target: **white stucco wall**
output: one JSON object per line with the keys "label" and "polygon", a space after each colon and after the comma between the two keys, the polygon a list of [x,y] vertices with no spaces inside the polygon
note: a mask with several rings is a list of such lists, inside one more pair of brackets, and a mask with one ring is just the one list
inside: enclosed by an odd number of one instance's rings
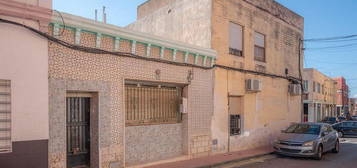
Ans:
{"label": "white stucco wall", "polygon": [[[22,141],[33,140],[48,139],[49,135],[48,112],[48,44],[47,40],[42,38],[26,29],[20,27],[2,23],[0,23],[0,79],[4,79],[11,80],[11,99],[12,105],[11,109],[12,117],[12,141]],[[35,28],[38,28],[38,23],[31,21],[26,21],[3,16],[0,15],[1,18],[7,19],[26,24]]]}
{"label": "white stucco wall", "polygon": [[[212,0],[176,0],[169,3],[165,6],[161,7],[155,11],[146,16],[141,16],[141,18],[135,22],[127,26],[126,28],[137,31],[149,33],[167,38],[173,40],[184,42],[190,44],[195,45],[206,48],[211,48],[211,26]],[[160,4],[160,1],[154,1],[156,2]],[[138,8],[138,14],[141,8]],[[147,9],[142,8],[143,10]]]}

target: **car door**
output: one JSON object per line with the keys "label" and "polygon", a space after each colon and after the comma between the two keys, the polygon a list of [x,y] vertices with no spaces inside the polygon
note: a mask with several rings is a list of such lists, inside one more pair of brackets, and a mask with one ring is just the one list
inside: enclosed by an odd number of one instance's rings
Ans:
{"label": "car door", "polygon": [[354,128],[352,129],[351,130],[351,135],[357,135],[357,122],[353,122],[352,127]]}
{"label": "car door", "polygon": [[329,142],[330,144],[329,139],[329,135],[327,129],[327,128],[324,124],[321,129],[321,132],[322,144],[324,147],[324,151],[328,151],[330,147]]}
{"label": "car door", "polygon": [[333,129],[330,125],[326,125],[328,134],[328,147],[329,149],[333,149],[335,146],[335,144],[337,140],[337,134],[335,130],[333,130]]}
{"label": "car door", "polygon": [[342,131],[344,135],[352,135],[352,134],[353,126],[352,128],[353,123],[351,122],[343,122],[342,127]]}

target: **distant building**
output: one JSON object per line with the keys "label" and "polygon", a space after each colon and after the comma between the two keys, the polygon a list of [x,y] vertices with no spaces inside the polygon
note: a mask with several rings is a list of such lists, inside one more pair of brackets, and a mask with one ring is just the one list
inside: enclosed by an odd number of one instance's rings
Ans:
{"label": "distant building", "polygon": [[349,88],[344,77],[333,78],[337,83],[337,88],[336,101],[337,111],[338,115],[347,115],[349,112]]}
{"label": "distant building", "polygon": [[311,68],[307,68],[303,70],[304,88],[304,117],[305,115],[304,121],[315,122],[321,121],[324,117],[331,116],[337,116],[336,109],[336,88],[337,84],[333,79],[323,74],[317,70]]}
{"label": "distant building", "polygon": [[349,101],[350,99],[349,103],[349,107],[350,113],[352,116],[356,116],[357,114],[357,98],[350,98]]}

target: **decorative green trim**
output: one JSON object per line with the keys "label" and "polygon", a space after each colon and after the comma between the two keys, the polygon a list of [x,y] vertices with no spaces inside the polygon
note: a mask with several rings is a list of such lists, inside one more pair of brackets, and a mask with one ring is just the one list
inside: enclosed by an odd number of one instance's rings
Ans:
{"label": "decorative green trim", "polygon": [[101,40],[102,34],[101,33],[97,33],[96,36],[96,47],[99,48],[100,48],[101,44]]}
{"label": "decorative green trim", "polygon": [[207,66],[206,65],[207,56],[202,56],[204,57],[203,60],[203,66]]}
{"label": "decorative green trim", "polygon": [[184,58],[184,62],[187,63],[188,61],[189,52],[186,51],[185,54]]}
{"label": "decorative green trim", "polygon": [[149,57],[151,56],[151,44],[147,44],[146,56]]}
{"label": "decorative green trim", "polygon": [[114,51],[119,51],[120,49],[120,37],[115,37],[114,40]]}
{"label": "decorative green trim", "polygon": [[133,40],[132,43],[131,49],[131,53],[134,54],[136,53],[136,45],[137,41]]}
{"label": "decorative green trim", "polygon": [[53,25],[53,35],[55,36],[59,36],[60,26],[59,24],[55,23]]}
{"label": "decorative green trim", "polygon": [[81,33],[81,29],[77,28],[75,30],[75,44],[80,45]]}
{"label": "decorative green trim", "polygon": [[200,55],[196,54],[194,56],[194,64],[196,64],[197,66],[198,60],[198,56]]}
{"label": "decorative green trim", "polygon": [[210,57],[211,61],[211,67],[213,67],[215,63],[215,58],[214,57]]}
{"label": "decorative green trim", "polygon": [[164,57],[164,55],[165,47],[161,47],[160,52],[160,58],[163,59]]}
{"label": "decorative green trim", "polygon": [[177,51],[175,48],[173,51],[173,61],[176,61],[176,57]]}

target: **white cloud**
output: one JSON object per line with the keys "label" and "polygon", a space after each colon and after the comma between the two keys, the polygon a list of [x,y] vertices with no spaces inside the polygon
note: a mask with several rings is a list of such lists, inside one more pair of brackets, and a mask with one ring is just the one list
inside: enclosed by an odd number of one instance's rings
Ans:
{"label": "white cloud", "polygon": [[357,98],[357,94],[356,94],[352,97]]}

